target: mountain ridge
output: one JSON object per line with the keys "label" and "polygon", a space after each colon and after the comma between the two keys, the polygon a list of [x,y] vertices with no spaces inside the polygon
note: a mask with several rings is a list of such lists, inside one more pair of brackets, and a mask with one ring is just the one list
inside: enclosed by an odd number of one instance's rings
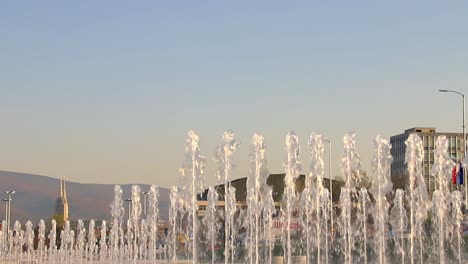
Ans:
{"label": "mountain ridge", "polygon": [[[11,214],[12,224],[16,219],[22,223],[30,219],[35,224],[41,219],[50,219],[54,213],[56,199],[59,194],[60,180],[52,177],[41,175],[17,172],[5,171],[0,171],[0,191],[9,190],[16,190],[12,197]],[[105,184],[83,183],[68,181],[66,182],[68,205],[69,203],[69,220],[86,219],[107,220],[111,220],[110,209],[110,205],[114,197],[114,188],[115,184]],[[160,187],[159,190],[159,206],[160,216],[163,220],[168,218],[169,196],[169,189]],[[143,192],[150,189],[148,184],[121,184],[123,192],[122,199],[130,198],[131,194],[131,187],[134,185],[139,185]],[[0,210],[0,219],[5,219],[5,210]],[[1,193],[3,198],[7,198],[5,194]],[[0,208],[5,208],[4,202]],[[141,200],[143,203],[143,198],[141,195]]]}

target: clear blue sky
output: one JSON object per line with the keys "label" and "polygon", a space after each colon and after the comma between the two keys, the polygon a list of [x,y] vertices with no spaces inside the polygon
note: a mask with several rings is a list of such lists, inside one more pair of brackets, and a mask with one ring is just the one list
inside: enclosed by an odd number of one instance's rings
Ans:
{"label": "clear blue sky", "polygon": [[303,168],[308,168],[307,137],[314,130],[334,140],[334,171],[338,172],[338,160],[342,151],[342,136],[349,131],[356,131],[363,166],[367,171],[373,154],[371,142],[378,132],[388,137],[413,126],[435,126],[440,131],[461,131],[461,100],[454,95],[437,93],[437,89],[454,89],[468,93],[468,1],[2,1],[0,9],[0,169],[41,174],[83,182],[114,183],[154,183],[165,187],[177,183],[178,169],[182,162],[186,132],[193,127],[202,137],[201,149],[210,162],[206,177],[209,183],[215,183],[212,156],[223,131],[233,129],[243,143],[236,156],[236,178],[248,175],[248,144],[254,131],[263,134],[267,141],[270,172],[283,172],[284,138],[288,130],[296,130],[302,143]]}

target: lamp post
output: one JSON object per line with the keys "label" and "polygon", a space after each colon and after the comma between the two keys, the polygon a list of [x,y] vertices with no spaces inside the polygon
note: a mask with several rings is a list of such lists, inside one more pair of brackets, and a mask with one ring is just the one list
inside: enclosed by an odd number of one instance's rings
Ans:
{"label": "lamp post", "polygon": [[[5,202],[5,224],[9,223],[8,222],[8,203],[9,199],[4,198],[4,199],[1,200]],[[8,234],[7,226],[6,226],[2,228],[5,228],[5,230]]]}
{"label": "lamp post", "polygon": [[[463,134],[463,147],[464,145],[463,152],[463,160],[465,159],[466,155],[466,149],[467,143],[466,145],[465,118],[465,95],[457,91],[451,90],[439,90],[439,92],[452,93],[454,93],[459,95],[462,97],[463,105],[462,118],[463,118],[462,122]],[[465,178],[464,180],[465,188],[465,210],[468,209],[468,185],[467,181],[468,177],[467,177],[466,173],[463,173]],[[463,172],[465,172],[465,169],[463,165]]]}
{"label": "lamp post", "polygon": [[5,237],[8,243],[9,236],[8,225],[8,223],[7,225],[8,221],[8,210],[9,204],[8,206],[10,199],[3,199],[1,200],[5,202],[5,224],[8,226],[4,227],[3,227],[6,232],[6,236]]}
{"label": "lamp post", "polygon": [[323,140],[325,141],[329,144],[328,166],[329,183],[330,189],[330,212],[331,228],[331,232],[333,232],[333,189],[332,180],[331,163],[332,147],[332,143],[330,139],[326,138]]}
{"label": "lamp post", "polygon": [[4,191],[4,193],[8,195],[7,204],[8,205],[6,209],[6,214],[7,214],[6,218],[7,224],[7,234],[10,229],[11,215],[11,200],[12,202],[11,196],[16,192],[13,190]]}

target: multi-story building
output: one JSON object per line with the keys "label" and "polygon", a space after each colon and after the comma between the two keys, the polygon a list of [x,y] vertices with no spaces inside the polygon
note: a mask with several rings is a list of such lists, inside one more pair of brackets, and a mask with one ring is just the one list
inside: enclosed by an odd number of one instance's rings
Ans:
{"label": "multi-story building", "polygon": [[[430,195],[431,195],[435,188],[434,179],[430,174],[431,169],[434,162],[434,155],[435,143],[438,136],[447,136],[449,148],[449,153],[453,161],[461,162],[463,158],[464,144],[462,133],[456,133],[436,132],[436,129],[432,127],[414,127],[406,130],[401,134],[390,137],[390,142],[392,146],[391,153],[394,159],[391,168],[391,176],[394,188],[406,189],[405,188],[408,182],[408,177],[407,167],[405,161],[405,157],[406,147],[405,142],[408,138],[410,134],[416,133],[422,140],[424,149],[424,155],[422,172]],[[450,181],[451,177],[446,179]]]}

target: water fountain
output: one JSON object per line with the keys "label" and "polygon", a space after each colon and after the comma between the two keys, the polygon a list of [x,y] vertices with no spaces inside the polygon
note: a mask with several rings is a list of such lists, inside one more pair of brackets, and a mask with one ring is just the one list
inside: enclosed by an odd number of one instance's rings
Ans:
{"label": "water fountain", "polygon": [[141,226],[140,225],[140,221],[142,210],[140,199],[141,190],[139,186],[133,184],[132,189],[131,210],[131,214],[130,219],[133,233],[131,235],[131,239],[128,243],[132,245],[132,249],[130,257],[134,259],[138,259],[140,253],[139,249],[141,232],[140,231]]}
{"label": "water fountain", "polygon": [[387,254],[386,250],[387,246],[386,239],[386,225],[388,221],[389,205],[387,197],[392,190],[392,184],[390,176],[390,165],[392,161],[392,157],[390,153],[391,146],[388,140],[378,134],[374,141],[374,147],[375,151],[373,160],[372,161],[372,176],[373,181],[369,192],[373,195],[375,202],[371,210],[371,214],[373,217],[376,228],[374,243],[375,252],[378,254],[378,263],[387,263]]}
{"label": "water fountain", "polygon": [[207,227],[207,244],[209,245],[211,253],[211,263],[214,264],[216,260],[216,249],[217,235],[219,227],[218,222],[218,213],[216,207],[216,203],[218,200],[218,194],[213,187],[209,187],[207,195],[208,204],[206,210],[206,214],[203,219],[205,223],[204,223]]}
{"label": "water fountain", "polygon": [[178,188],[174,186],[171,188],[170,195],[169,221],[170,229],[168,238],[167,243],[169,255],[169,260],[175,263],[177,262],[178,239],[179,229],[177,228],[181,226],[177,224],[179,219],[178,212],[180,211],[179,207],[179,203]]}
{"label": "water fountain", "polygon": [[[405,263],[405,258],[406,254],[405,247],[405,232],[407,229],[408,219],[404,201],[405,195],[403,190],[397,188],[395,195],[394,201],[394,205],[390,212],[389,221],[392,228],[393,237],[395,245],[395,250],[394,255],[400,255],[401,263]],[[380,253],[379,256],[380,259]]]}
{"label": "water fountain", "polygon": [[434,176],[436,189],[433,194],[432,201],[433,227],[435,236],[433,236],[433,242],[434,252],[438,252],[438,258],[430,261],[438,262],[442,264],[446,262],[445,250],[447,250],[446,245],[446,241],[448,237],[449,213],[449,209],[451,200],[449,186],[450,181],[447,181],[447,175],[450,175],[452,169],[455,164],[452,160],[448,152],[448,139],[444,136],[439,136],[436,141],[434,153],[434,163],[432,167],[431,174]]}
{"label": "water fountain", "polygon": [[22,232],[24,232],[25,231],[21,230],[21,223],[20,225],[19,221],[15,221],[13,228],[12,245],[12,250],[14,255],[14,259],[19,258],[17,257],[21,254],[23,242],[24,242],[23,237],[24,239]]}
{"label": "water fountain", "polygon": [[292,252],[297,248],[292,245],[292,236],[294,231],[291,227],[291,221],[293,217],[293,211],[298,210],[297,205],[296,186],[295,182],[299,176],[302,168],[300,163],[299,154],[300,150],[298,136],[293,132],[288,132],[285,142],[286,146],[286,158],[284,164],[285,170],[284,185],[285,185],[282,202],[284,206],[282,209],[284,234],[282,239],[284,245],[283,249],[285,252],[285,262],[289,264],[293,263],[292,256]]}
{"label": "water fountain", "polygon": [[107,250],[108,250],[106,238],[107,238],[107,229],[106,222],[107,221],[103,220],[101,226],[100,238],[99,245],[99,259],[105,261],[107,260]]}
{"label": "water fountain", "polygon": [[[0,258],[5,258],[9,250],[6,241],[7,243],[7,234],[4,229],[2,230],[0,230]],[[6,221],[2,221],[2,227],[6,226]]]}
{"label": "water fountain", "polygon": [[86,245],[87,251],[87,259],[92,260],[94,259],[96,251],[95,252],[96,246],[95,226],[95,220],[93,219],[91,219],[89,223],[87,241],[87,247]]}
{"label": "water fountain", "polygon": [[356,187],[360,180],[360,158],[355,148],[356,140],[356,135],[353,133],[348,133],[343,137],[344,151],[341,160],[341,169],[345,184],[341,191],[339,204],[340,202],[341,214],[338,223],[339,229],[341,236],[341,244],[340,249],[343,254],[344,262],[348,264],[353,263],[353,258],[355,243],[355,232],[357,229],[355,226],[356,223],[352,221],[352,216],[353,200],[357,198]]}
{"label": "water fountain", "polygon": [[231,263],[235,262],[234,261],[234,258],[236,254],[235,242],[237,238],[237,232],[239,224],[237,223],[236,222],[234,216],[237,212],[236,203],[235,189],[233,186],[229,186],[226,196],[226,204],[225,206],[230,209],[228,209],[229,215],[225,215],[225,219],[229,219],[231,228],[230,233],[228,246],[226,247],[224,251],[226,252],[224,257],[227,259],[231,258]]}
{"label": "water fountain", "polygon": [[45,229],[46,229],[44,220],[41,219],[39,222],[38,237],[38,242],[37,249],[36,249],[39,253],[39,259],[43,259],[46,248],[45,247]]}
{"label": "water fountain", "polygon": [[246,244],[250,263],[256,263],[258,264],[261,259],[260,251],[261,249],[260,240],[269,245],[263,245],[263,249],[268,248],[267,250],[271,252],[271,240],[266,240],[264,231],[262,236],[262,227],[261,220],[270,221],[270,216],[262,209],[265,209],[264,205],[269,206],[265,202],[265,194],[268,190],[266,182],[268,174],[265,153],[266,146],[262,135],[255,133],[252,138],[250,145],[250,173],[246,183],[248,211],[247,210],[248,223],[247,227],[248,241]]}
{"label": "water fountain", "polygon": [[357,225],[357,229],[355,233],[357,238],[359,239],[358,242],[357,256],[358,262],[368,263],[368,242],[369,238],[368,231],[369,208],[371,203],[369,195],[366,188],[361,188],[358,193],[358,203],[356,213]]}
{"label": "water fountain", "polygon": [[[449,155],[447,138],[437,138],[431,175],[435,180],[435,190],[430,200],[422,172],[424,150],[421,139],[412,134],[406,142],[406,162],[408,170],[408,182],[405,190],[397,189],[393,195],[390,177],[391,147],[388,140],[379,135],[374,140],[375,153],[372,162],[371,183],[364,178],[356,148],[356,137],[354,133],[345,134],[341,167],[344,184],[339,197],[338,216],[338,229],[332,234],[330,227],[330,195],[324,184],[324,138],[319,134],[311,133],[307,146],[310,153],[310,165],[302,187],[298,187],[301,165],[299,157],[299,140],[294,132],[287,133],[284,186],[284,192],[280,196],[267,184],[266,149],[263,136],[255,133],[250,144],[250,173],[246,181],[246,201],[236,201],[236,189],[229,184],[232,172],[232,156],[239,145],[232,132],[226,131],[215,155],[218,167],[217,176],[223,188],[208,186],[206,195],[198,195],[205,189],[203,171],[205,160],[200,154],[199,136],[191,130],[187,137],[185,164],[181,170],[181,186],[171,188],[168,226],[167,234],[163,234],[159,224],[158,186],[152,185],[148,193],[149,205],[146,215],[142,215],[141,190],[138,185],[132,186],[129,218],[124,220],[123,189],[115,185],[113,201],[110,205],[111,219],[89,220],[89,224],[79,218],[76,223],[39,220],[35,235],[33,223],[28,221],[23,226],[17,220],[9,232],[0,231],[0,262],[5,263],[28,262],[33,263],[203,263],[281,263],[284,258],[284,263],[385,263],[389,262],[410,263],[466,263],[468,250],[462,230],[464,226],[463,194],[456,190],[450,193],[449,182],[453,163]],[[160,245],[165,247],[166,254],[161,254]],[[199,204],[207,206],[199,209]]]}
{"label": "water fountain", "polygon": [[26,251],[27,255],[30,255],[33,250],[34,242],[34,237],[33,226],[31,222],[32,221],[27,221],[26,225],[25,225],[26,227],[24,243],[26,247]]}
{"label": "water fountain", "polygon": [[273,231],[273,220],[274,222],[273,216],[276,212],[275,204],[273,198],[273,192],[271,188],[265,188],[266,192],[264,196],[262,196],[263,222],[263,235],[266,249],[264,255],[265,255],[264,259],[266,263],[273,263],[273,258],[272,254],[276,239],[275,235]]}
{"label": "water fountain", "polygon": [[55,219],[53,219],[52,222],[52,226],[48,237],[49,241],[49,246],[48,251],[55,251],[56,249],[56,230],[57,224]]}
{"label": "water fountain", "polygon": [[[466,258],[467,257],[463,258],[462,253],[462,226],[461,224],[463,220],[463,214],[461,210],[463,201],[462,197],[462,193],[457,190],[452,193],[451,200],[452,207],[451,210],[450,219],[453,224],[452,228],[450,232],[452,244],[452,248],[454,248],[456,253],[455,255],[457,260],[459,264],[463,263],[464,258],[466,262]],[[466,256],[466,249],[465,254]]]}
{"label": "water fountain", "polygon": [[409,255],[411,264],[419,260],[420,264],[424,263],[424,247],[423,224],[427,217],[428,205],[428,194],[422,172],[422,163],[424,156],[424,152],[422,140],[415,134],[411,134],[405,143],[406,145],[406,154],[405,159],[407,164],[408,170],[409,187],[408,191],[409,195],[410,225],[410,238]]}
{"label": "water fountain", "polygon": [[71,244],[73,239],[72,236],[70,226],[70,222],[67,220],[63,229],[61,232],[60,237],[61,242],[60,247],[60,259],[63,261],[67,262],[68,260],[68,256],[69,252],[71,249]]}
{"label": "water fountain", "polygon": [[77,236],[75,249],[78,253],[77,257],[80,259],[84,257],[83,251],[84,252],[85,250],[85,246],[86,232],[84,224],[82,220],[80,219],[79,218],[77,225]]}
{"label": "water fountain", "polygon": [[[111,248],[110,260],[120,260],[122,256],[121,252],[119,250],[119,245],[124,245],[122,224],[123,226],[123,218],[125,214],[125,210],[123,205],[122,194],[122,190],[120,186],[116,185],[114,189],[114,199],[110,206],[111,207],[112,225],[110,232],[109,239],[109,245]],[[84,248],[84,232],[85,232],[83,223],[80,219],[78,222],[78,228],[79,232],[78,239],[78,247],[80,250]]]}
{"label": "water fountain", "polygon": [[148,248],[150,249],[149,255],[149,259],[155,261],[157,257],[158,228],[159,218],[159,203],[158,205],[159,190],[157,186],[151,185],[149,192],[149,208],[147,217],[147,221],[149,226],[149,244]]}
{"label": "water fountain", "polygon": [[193,263],[198,263],[198,236],[199,238],[198,230],[199,222],[197,214],[198,207],[197,202],[197,195],[203,191],[204,183],[204,169],[206,162],[204,157],[200,153],[199,143],[200,139],[198,135],[192,130],[190,130],[187,137],[185,152],[185,161],[182,168],[179,170],[182,177],[182,194],[184,203],[181,209],[182,211],[183,217],[187,216],[188,222],[185,234],[190,236],[191,242],[189,249],[191,253],[191,258]]}
{"label": "water fountain", "polygon": [[[229,188],[235,188],[230,185],[230,178],[233,164],[232,163],[233,155],[238,147],[239,147],[240,143],[235,137],[234,133],[229,130],[223,134],[221,144],[217,147],[214,158],[217,165],[217,175],[218,183],[224,185],[224,202],[226,206],[228,203],[228,198],[227,196]],[[229,260],[229,257],[233,257],[231,245],[233,219],[236,208],[235,207],[225,206],[225,224],[224,231],[225,263],[227,264]],[[213,222],[212,225],[216,225]]]}
{"label": "water fountain", "polygon": [[[303,233],[305,233],[305,251],[308,264],[311,263],[314,258],[319,263],[328,263],[329,253],[328,243],[329,239],[328,225],[328,220],[330,213],[330,199],[328,190],[323,186],[324,176],[324,163],[323,159],[324,151],[324,140],[321,134],[312,133],[309,138],[308,144],[311,160],[309,168],[309,172],[306,176],[305,181],[305,187],[301,197],[301,201],[303,214],[302,219]],[[316,253],[313,259],[312,257],[312,249]]]}

